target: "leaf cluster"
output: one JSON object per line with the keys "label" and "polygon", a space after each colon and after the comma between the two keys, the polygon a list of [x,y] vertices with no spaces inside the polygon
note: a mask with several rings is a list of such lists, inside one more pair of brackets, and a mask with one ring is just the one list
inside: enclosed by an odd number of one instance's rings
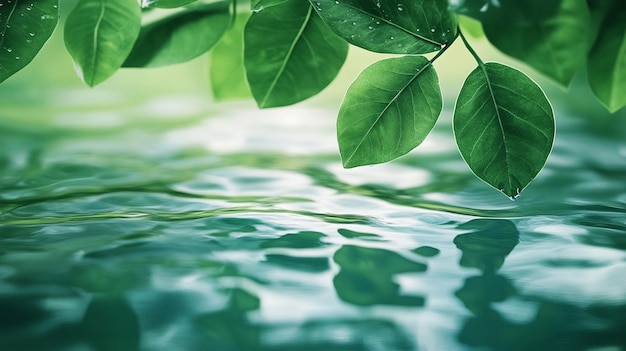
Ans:
{"label": "leaf cluster", "polygon": [[[434,126],[442,110],[443,103],[434,63],[459,38],[475,59],[476,67],[466,78],[455,105],[453,130],[460,153],[476,176],[513,199],[535,178],[544,165],[552,147],[555,131],[553,110],[541,88],[525,74],[514,68],[495,62],[484,63],[465,38],[459,18],[470,17],[478,21],[487,39],[502,52],[523,62],[566,88],[584,64],[595,96],[613,113],[626,105],[626,11],[620,0],[255,0],[242,4],[230,0],[79,0],[64,22],[64,41],[82,80],[91,87],[98,85],[124,67],[147,68],[182,63],[209,52],[211,57],[210,78],[215,98],[220,100],[252,96],[260,108],[292,105],[315,95],[334,80],[345,61],[350,45],[395,56],[376,62],[362,72],[349,88],[338,114],[337,135],[342,161],[346,168],[391,161],[409,152],[422,143]],[[59,19],[59,0],[1,0],[0,5],[0,83],[29,64],[55,30]]]}

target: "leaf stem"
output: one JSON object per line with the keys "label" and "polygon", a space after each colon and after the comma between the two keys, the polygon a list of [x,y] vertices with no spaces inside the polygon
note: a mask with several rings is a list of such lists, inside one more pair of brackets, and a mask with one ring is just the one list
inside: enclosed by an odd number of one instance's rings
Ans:
{"label": "leaf stem", "polygon": [[458,27],[457,31],[461,38],[465,46],[474,58],[479,66],[484,66],[484,62],[483,62],[475,51],[468,42],[467,40],[461,31],[460,27]]}
{"label": "leaf stem", "polygon": [[429,60],[429,64],[431,64],[432,65],[439,57],[445,53],[450,46],[455,42],[458,37],[460,33],[460,29],[458,29],[456,34],[454,38],[446,45],[440,50],[437,53],[433,58]]}
{"label": "leaf stem", "polygon": [[229,25],[231,29],[235,24],[237,15],[237,0],[232,0],[232,16]]}

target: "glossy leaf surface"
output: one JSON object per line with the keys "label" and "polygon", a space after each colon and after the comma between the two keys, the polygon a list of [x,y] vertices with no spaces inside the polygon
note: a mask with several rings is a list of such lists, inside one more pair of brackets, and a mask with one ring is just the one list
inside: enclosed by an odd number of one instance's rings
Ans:
{"label": "glossy leaf surface", "polygon": [[347,168],[390,161],[407,153],[420,144],[433,128],[442,108],[442,99],[436,72],[426,58],[419,56],[405,56],[378,61],[364,70],[349,88],[340,110],[337,122],[338,141],[343,164]]}
{"label": "glossy leaf surface", "polygon": [[626,21],[624,18],[624,13],[619,11],[614,11],[604,20],[600,28],[596,42],[589,56],[588,67],[588,75],[589,83],[594,93],[602,103],[610,112],[614,112],[626,106]]}
{"label": "glossy leaf surface", "polygon": [[125,60],[138,36],[141,24],[141,13],[140,8],[136,0],[81,0],[68,16],[65,25],[64,39],[66,47],[80,72],[81,77],[86,84],[92,87],[104,81],[116,72]]}
{"label": "glossy leaf surface", "polygon": [[0,82],[4,81],[30,63],[53,33],[58,21],[58,0],[50,0],[28,1],[16,0],[9,2],[3,0],[0,9]]}
{"label": "glossy leaf surface", "polygon": [[506,54],[524,61],[538,71],[564,86],[568,86],[584,61],[592,41],[592,20],[587,4],[585,0],[557,0],[548,2],[541,0],[502,0],[499,7],[492,5],[482,18],[484,32],[491,43]]}
{"label": "glossy leaf surface", "polygon": [[230,22],[229,6],[228,2],[217,2],[182,11],[148,24],[144,26],[128,58],[124,63],[124,67],[157,67],[185,62],[195,58],[205,53],[214,46],[226,30]]}
{"label": "glossy leaf surface", "polygon": [[370,51],[384,53],[415,54],[429,53],[438,50],[444,45],[450,42],[455,36],[457,28],[456,17],[448,11],[448,0],[422,0],[400,1],[370,0],[311,0],[312,4],[325,23],[336,33],[350,43]]}
{"label": "glossy leaf surface", "polygon": [[244,27],[249,15],[246,13],[237,16],[234,26],[229,29],[211,51],[210,76],[210,80],[214,98],[219,101],[229,99],[246,98],[250,97],[251,93],[246,80],[243,62],[243,33]]}
{"label": "glossy leaf surface", "polygon": [[511,198],[515,198],[535,177],[543,166],[551,150],[555,132],[553,111],[543,91],[529,78],[521,72],[507,66],[496,63],[488,63],[476,68],[467,78],[459,94],[454,113],[454,131],[457,144],[464,159],[476,176]]}
{"label": "glossy leaf surface", "polygon": [[306,0],[291,0],[266,8],[252,14],[244,29],[244,62],[247,78],[253,95],[259,107],[263,108],[290,105],[315,95],[327,86],[336,76],[344,62],[347,55],[348,45],[325,26]]}

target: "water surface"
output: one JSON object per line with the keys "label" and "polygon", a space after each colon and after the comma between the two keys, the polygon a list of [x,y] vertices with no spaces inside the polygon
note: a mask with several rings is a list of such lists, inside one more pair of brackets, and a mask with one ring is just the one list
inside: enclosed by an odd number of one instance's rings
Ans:
{"label": "water surface", "polygon": [[[120,94],[101,93],[85,102],[78,91],[60,91],[49,100],[34,104],[6,97],[0,124],[0,350],[587,350],[626,351],[626,145],[619,127],[594,132],[597,122],[561,109],[555,149],[539,176],[515,203],[474,177],[462,161],[452,139],[449,110],[445,111],[433,134],[416,151],[390,164],[343,170],[335,143],[334,110],[307,105],[261,111],[246,103],[212,105],[197,96],[167,96],[131,102]],[[39,113],[48,116],[45,125],[30,123]]]}

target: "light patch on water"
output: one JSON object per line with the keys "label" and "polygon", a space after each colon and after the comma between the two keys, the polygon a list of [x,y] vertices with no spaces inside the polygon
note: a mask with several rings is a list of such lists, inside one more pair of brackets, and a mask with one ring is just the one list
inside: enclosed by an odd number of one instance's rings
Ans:
{"label": "light patch on water", "polygon": [[563,302],[579,305],[587,306],[595,304],[605,305],[610,304],[626,304],[626,298],[626,269],[626,254],[618,250],[600,247],[594,247],[579,245],[556,248],[548,242],[544,242],[533,245],[533,250],[520,252],[511,256],[508,262],[506,271],[508,276],[518,281],[518,287],[524,296],[540,296]]}
{"label": "light patch on water", "polygon": [[622,262],[607,266],[583,269],[579,267],[565,268],[550,270],[538,268],[538,272],[526,278],[526,284],[520,287],[523,293],[536,296],[548,297],[554,300],[583,306],[600,305],[622,305],[626,303],[626,263]]}
{"label": "light patch on water", "polygon": [[576,235],[582,235],[588,233],[586,229],[582,227],[559,223],[554,224],[540,225],[534,227],[533,231],[535,232],[556,235],[564,237],[572,237]]}
{"label": "light patch on water", "polygon": [[351,185],[377,184],[396,189],[409,188],[423,186],[431,181],[430,173],[425,169],[407,166],[391,163],[387,164],[367,166],[348,169],[343,168],[341,165],[335,163],[328,166],[327,169],[333,173],[339,180]]}
{"label": "light patch on water", "polygon": [[240,108],[232,110],[226,110],[218,116],[208,118],[202,125],[177,130],[168,134],[167,139],[202,142],[209,151],[220,153],[236,153],[253,151],[258,152],[276,152],[286,155],[337,154],[338,150],[334,128],[335,123],[334,113],[329,110],[308,108],[295,106],[293,107],[259,110],[253,107],[246,109]]}
{"label": "light patch on water", "polygon": [[536,316],[540,305],[535,301],[528,301],[517,298],[512,298],[502,302],[497,302],[493,304],[494,309],[504,316],[509,321],[522,324],[530,324]]}

